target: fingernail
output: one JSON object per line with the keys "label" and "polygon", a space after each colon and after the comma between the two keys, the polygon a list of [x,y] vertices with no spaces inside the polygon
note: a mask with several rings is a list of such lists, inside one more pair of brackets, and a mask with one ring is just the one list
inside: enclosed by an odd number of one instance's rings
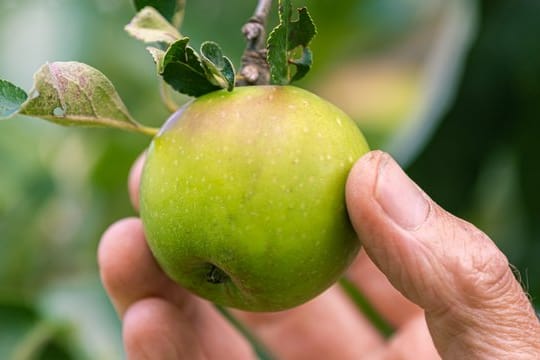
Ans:
{"label": "fingernail", "polygon": [[379,164],[378,175],[375,191],[375,198],[389,217],[398,225],[406,230],[412,230],[416,229],[424,223],[427,218],[430,207],[428,201],[423,193],[417,186],[405,173],[395,161],[388,155],[384,155]]}

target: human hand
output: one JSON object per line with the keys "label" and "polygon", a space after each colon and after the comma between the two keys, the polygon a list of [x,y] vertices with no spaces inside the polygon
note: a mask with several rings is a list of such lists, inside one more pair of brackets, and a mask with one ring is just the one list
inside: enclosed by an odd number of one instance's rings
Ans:
{"label": "human hand", "polygon": [[[320,296],[297,308],[275,313],[250,313],[231,310],[279,359],[436,359],[441,356],[446,359],[540,359],[540,324],[526,295],[512,274],[507,259],[487,236],[470,224],[447,213],[434,203],[411,181],[388,155],[375,150],[360,159],[350,173],[346,191],[349,214],[364,248],[346,275],[396,330],[391,339],[385,339],[336,284]],[[247,341],[219,313],[210,303],[189,293],[166,277],[153,258],[146,244],[140,219],[133,218],[120,221],[110,227],[101,240],[98,257],[103,283],[123,322],[123,338],[129,359],[253,359],[254,354]],[[141,158],[134,166],[130,177],[129,188],[133,205],[138,208],[138,189],[142,162]]]}

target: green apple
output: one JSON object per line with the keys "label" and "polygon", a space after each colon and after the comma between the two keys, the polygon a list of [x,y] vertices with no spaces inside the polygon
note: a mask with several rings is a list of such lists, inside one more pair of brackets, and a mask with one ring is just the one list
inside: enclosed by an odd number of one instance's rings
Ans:
{"label": "green apple", "polygon": [[233,92],[219,91],[205,95],[188,104],[172,116],[154,139],[148,151],[141,182],[141,215],[150,248],[161,267],[172,279],[196,294],[218,304],[251,311],[278,311],[304,303],[324,291],[340,277],[355,257],[360,247],[347,215],[344,193],[346,178],[354,162],[368,150],[368,145],[354,122],[341,110],[310,92],[292,86],[254,86],[236,88]]}

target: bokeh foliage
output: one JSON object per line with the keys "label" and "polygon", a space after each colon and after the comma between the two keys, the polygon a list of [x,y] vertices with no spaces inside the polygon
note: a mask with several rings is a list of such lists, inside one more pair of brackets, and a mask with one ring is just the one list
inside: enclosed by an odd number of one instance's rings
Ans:
{"label": "bokeh foliage", "polygon": [[[0,335],[0,359],[14,354],[45,359],[91,358],[110,359],[121,358],[120,325],[101,286],[95,261],[99,236],[116,219],[136,215],[129,203],[125,181],[132,162],[149,144],[146,137],[111,130],[62,128],[33,119],[19,117],[0,123]],[[540,252],[540,201],[537,138],[540,134],[540,44],[534,34],[540,33],[540,5],[534,1],[481,0],[477,34],[465,58],[463,72],[456,74],[458,86],[454,95],[435,119],[415,119],[438,124],[424,145],[406,164],[409,173],[439,204],[474,223],[493,237],[520,271],[536,305],[540,304],[540,264],[535,260]],[[423,86],[427,54],[437,41],[438,24],[444,21],[446,6],[443,0],[342,0],[308,2],[319,32],[311,45],[316,58],[313,70],[301,83],[337,103],[352,115],[365,132],[372,147],[390,150],[399,158],[400,148],[387,145],[405,128],[421,99],[426,97]],[[98,68],[110,78],[135,118],[146,125],[159,126],[168,115],[160,101],[155,69],[144,47],[121,30],[135,12],[129,0],[0,0],[0,77],[30,88],[32,73],[45,61],[78,60]],[[182,32],[190,36],[195,48],[207,39],[217,41],[237,66],[245,43],[239,30],[252,13],[256,1],[188,0]],[[441,80],[440,86],[451,86]]]}
{"label": "bokeh foliage", "polygon": [[540,177],[538,141],[540,134],[540,43],[533,34],[540,34],[540,3],[532,1],[519,1],[511,2],[490,0],[480,2],[481,19],[477,38],[466,59],[464,72],[453,104],[440,120],[440,124],[425,147],[408,168],[409,173],[437,202],[450,211],[471,221],[490,235],[508,256],[511,263],[517,266],[524,286],[528,289],[534,302],[540,305],[540,264],[537,260],[540,255]]}

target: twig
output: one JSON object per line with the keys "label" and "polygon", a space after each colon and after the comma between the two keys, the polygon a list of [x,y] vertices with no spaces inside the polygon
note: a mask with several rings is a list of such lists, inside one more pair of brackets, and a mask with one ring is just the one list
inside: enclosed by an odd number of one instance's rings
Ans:
{"label": "twig", "polygon": [[272,2],[272,0],[259,0],[257,7],[253,15],[247,23],[243,26],[242,31],[248,43],[247,49],[254,50],[259,50],[264,48],[264,42],[266,35],[266,23],[269,13]]}
{"label": "twig", "polygon": [[272,3],[272,0],[258,0],[258,4],[253,16],[249,20],[243,27],[242,31],[247,42],[246,48],[242,57],[242,66],[239,73],[238,85],[261,85],[268,84],[270,79],[268,64],[266,60],[266,50],[265,46],[266,34],[266,24]]}

